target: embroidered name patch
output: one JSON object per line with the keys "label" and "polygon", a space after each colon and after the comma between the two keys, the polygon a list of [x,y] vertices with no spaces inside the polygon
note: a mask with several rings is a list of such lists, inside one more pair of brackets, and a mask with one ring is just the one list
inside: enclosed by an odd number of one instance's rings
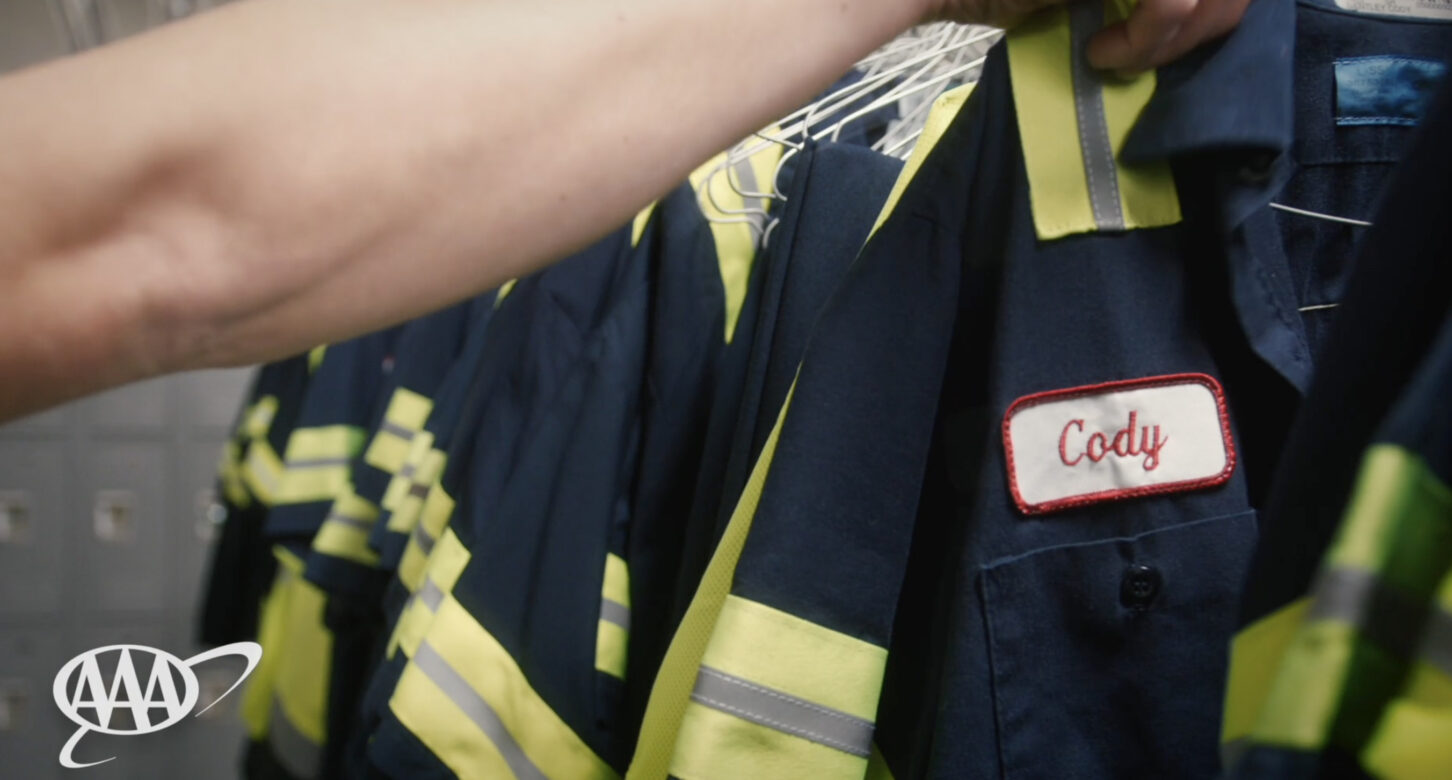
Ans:
{"label": "embroidered name patch", "polygon": [[1106,501],[1193,490],[1227,482],[1235,467],[1235,454],[1222,386],[1213,378],[1202,374],[1180,374],[1106,383],[1040,393],[1020,398],[1009,407],[1002,425],[1010,490],[1019,509],[1026,514],[1039,514]]}

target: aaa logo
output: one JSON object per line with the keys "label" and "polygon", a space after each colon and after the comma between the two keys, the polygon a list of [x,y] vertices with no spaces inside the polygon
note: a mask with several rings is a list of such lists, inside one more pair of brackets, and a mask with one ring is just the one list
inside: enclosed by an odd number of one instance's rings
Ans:
{"label": "aaa logo", "polygon": [[[262,655],[262,647],[254,642],[239,642],[210,650],[184,660],[167,652],[140,645],[118,644],[95,649],[71,659],[58,673],[53,684],[53,698],[63,714],[80,727],[62,747],[59,759],[62,767],[83,768],[109,762],[114,757],[91,763],[75,763],[71,754],[79,741],[88,732],[116,735],[140,735],[161,731],[181,721],[196,705],[200,687],[193,668],[202,663],[226,656],[240,656],[248,662],[245,670],[227,691],[197,714],[201,714],[233,691],[256,667]],[[101,660],[109,661],[115,656],[114,671],[108,681],[103,674]],[[113,715],[124,710],[129,716],[129,723],[113,726]],[[143,674],[138,674],[138,659],[151,662],[142,666]]]}

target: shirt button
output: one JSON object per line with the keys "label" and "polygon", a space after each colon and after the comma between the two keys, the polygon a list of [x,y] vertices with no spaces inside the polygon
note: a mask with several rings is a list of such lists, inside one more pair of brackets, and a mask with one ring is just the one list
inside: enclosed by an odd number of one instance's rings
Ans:
{"label": "shirt button", "polygon": [[1120,593],[1122,605],[1138,611],[1146,609],[1154,600],[1161,590],[1162,578],[1158,568],[1142,564],[1132,564],[1126,568],[1122,580]]}

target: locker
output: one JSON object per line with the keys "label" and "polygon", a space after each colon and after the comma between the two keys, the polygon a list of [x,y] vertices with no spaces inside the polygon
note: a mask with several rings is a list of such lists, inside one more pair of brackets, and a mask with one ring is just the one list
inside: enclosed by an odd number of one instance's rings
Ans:
{"label": "locker", "polygon": [[211,556],[211,545],[224,517],[215,492],[216,464],[223,447],[223,440],[188,442],[180,451],[180,462],[178,466],[178,521],[170,532],[176,547],[174,558],[178,573],[174,607],[188,617],[195,614],[202,590],[204,573]]}
{"label": "locker", "polygon": [[63,771],[58,762],[59,751],[71,732],[73,724],[62,715],[54,703],[51,688],[53,677],[60,667],[73,654],[55,629],[7,630],[0,626],[0,758],[0,777],[27,778],[57,778]]}
{"label": "locker", "polygon": [[5,424],[0,430],[0,434],[18,434],[34,436],[63,436],[72,419],[74,404],[50,409]]}
{"label": "locker", "polygon": [[79,546],[85,560],[80,607],[83,614],[117,610],[160,610],[171,602],[174,533],[169,522],[172,511],[169,488],[172,470],[168,443],[103,441],[90,444],[82,454],[75,521],[83,541]]}
{"label": "locker", "polygon": [[85,419],[98,431],[108,433],[158,434],[165,431],[171,420],[170,411],[173,407],[173,380],[166,378],[158,378],[118,388],[84,401]]}
{"label": "locker", "polygon": [[253,370],[244,368],[194,372],[179,376],[182,418],[192,429],[203,429],[206,435],[216,434],[225,436],[233,424]]}
{"label": "locker", "polygon": [[0,618],[24,614],[50,614],[60,610],[71,570],[70,557],[66,553],[72,525],[67,506],[65,476],[68,470],[64,444],[53,442],[6,441],[0,441]]}

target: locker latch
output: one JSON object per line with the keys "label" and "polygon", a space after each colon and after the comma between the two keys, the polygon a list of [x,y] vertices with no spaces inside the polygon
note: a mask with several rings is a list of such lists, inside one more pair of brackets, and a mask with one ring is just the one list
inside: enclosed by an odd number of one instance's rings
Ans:
{"label": "locker latch", "polygon": [[0,679],[0,733],[19,731],[22,728],[25,720],[28,702],[28,690],[24,680],[8,679]]}
{"label": "locker latch", "polygon": [[0,491],[0,544],[21,545],[26,544],[30,541],[32,516],[32,503],[28,494],[22,491]]}
{"label": "locker latch", "polygon": [[109,544],[130,544],[135,540],[137,496],[130,491],[118,490],[102,490],[97,492],[93,511],[93,528],[96,538]]}

